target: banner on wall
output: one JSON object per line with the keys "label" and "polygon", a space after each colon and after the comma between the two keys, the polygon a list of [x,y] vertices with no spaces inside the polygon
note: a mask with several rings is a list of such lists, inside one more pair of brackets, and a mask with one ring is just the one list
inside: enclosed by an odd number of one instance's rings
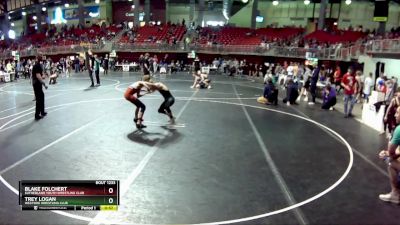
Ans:
{"label": "banner on wall", "polygon": [[[62,18],[66,20],[78,20],[79,18],[79,12],[78,8],[65,8],[67,9],[62,9],[61,14]],[[100,16],[100,7],[98,6],[86,6],[88,7],[84,7],[84,18],[96,18]],[[61,15],[57,15],[57,11],[56,9],[53,13],[53,18],[59,17]]]}

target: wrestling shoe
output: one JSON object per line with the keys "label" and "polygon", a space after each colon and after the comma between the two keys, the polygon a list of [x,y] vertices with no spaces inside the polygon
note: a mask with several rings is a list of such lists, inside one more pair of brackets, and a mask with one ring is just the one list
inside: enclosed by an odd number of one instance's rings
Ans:
{"label": "wrestling shoe", "polygon": [[142,124],[136,124],[137,129],[142,129],[148,127]]}
{"label": "wrestling shoe", "polygon": [[40,114],[42,115],[40,116],[45,117],[47,114],[47,112],[45,112]]}
{"label": "wrestling shoe", "polygon": [[392,192],[385,194],[380,194],[379,197],[382,201],[389,202],[393,203],[398,204],[400,203],[400,195]]}

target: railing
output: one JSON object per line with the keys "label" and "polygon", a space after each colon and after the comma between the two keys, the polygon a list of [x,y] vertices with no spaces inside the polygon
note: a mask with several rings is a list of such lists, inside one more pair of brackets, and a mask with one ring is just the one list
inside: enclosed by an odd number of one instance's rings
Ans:
{"label": "railing", "polygon": [[136,44],[130,43],[114,43],[113,45],[113,49],[117,51],[124,52],[146,52],[144,51],[153,52],[163,52],[167,51],[172,52],[186,52],[185,48],[182,44],[182,43],[173,44],[169,44],[161,43],[160,44],[154,43],[134,43]]}
{"label": "railing", "polygon": [[[104,51],[108,52],[112,49],[118,52],[173,52],[184,53],[194,51],[198,53],[221,54],[255,55],[294,58],[307,58],[311,57],[320,59],[321,60],[339,60],[348,61],[357,57],[361,54],[365,54],[371,46],[358,45],[347,48],[332,48],[316,49],[292,47],[266,46],[265,47],[253,45],[196,45],[194,44],[186,45],[182,42],[175,44],[140,43],[113,43],[109,42],[104,44],[70,45],[60,46],[44,47],[37,49],[33,48],[20,50],[20,57],[36,56],[39,53],[47,55],[68,54],[86,51],[87,49],[91,49],[95,52],[99,52]],[[0,52],[0,58],[11,58],[11,51]],[[399,49],[400,51],[400,43],[397,43]]]}
{"label": "railing", "polygon": [[400,39],[384,39],[382,40],[377,40],[369,41],[366,45],[367,50],[365,51],[368,53],[384,53],[399,54],[400,52]]}

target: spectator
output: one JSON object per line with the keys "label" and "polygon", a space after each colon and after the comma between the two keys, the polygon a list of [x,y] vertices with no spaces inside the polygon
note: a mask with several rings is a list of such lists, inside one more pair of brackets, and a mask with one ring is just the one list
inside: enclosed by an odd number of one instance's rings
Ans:
{"label": "spectator", "polygon": [[355,99],[356,97],[356,102],[361,102],[362,92],[363,92],[364,76],[362,75],[362,71],[357,71],[356,74],[355,78],[357,83],[355,84],[357,85],[356,90],[355,97],[356,95]]}
{"label": "spectator", "polygon": [[311,76],[311,72],[313,69],[314,68],[310,65],[308,65],[302,77],[303,81],[303,85],[302,85],[300,93],[298,98],[297,101],[301,101],[301,96],[305,96],[304,101],[307,102],[308,100],[308,91],[310,87]]}
{"label": "spectator", "polygon": [[298,91],[298,87],[296,83],[294,83],[293,79],[290,79],[289,77],[287,84],[286,92],[286,96],[283,100],[283,103],[286,103],[288,105],[296,104],[296,101],[299,95]]}
{"label": "spectator", "polygon": [[75,57],[74,62],[75,73],[78,73],[80,70],[80,62],[79,57]]}
{"label": "spectator", "polygon": [[383,74],[379,74],[381,75],[376,79],[375,88],[377,91],[381,91],[382,93],[381,88],[382,90],[382,84],[383,86],[385,79],[384,81],[384,76]]}
{"label": "spectator", "polygon": [[[400,126],[397,126],[393,134],[393,138],[389,141],[387,150],[382,150],[379,154],[379,158],[385,160],[388,164],[389,179],[391,187],[391,192],[386,194],[379,195],[379,198],[383,201],[398,204],[400,203],[400,190],[398,184],[398,175],[400,171],[400,162],[398,159],[400,155],[396,150],[400,144]],[[397,107],[395,115],[396,123],[399,124],[400,122],[400,107]]]}
{"label": "spectator", "polygon": [[356,100],[355,99],[356,87],[357,89],[356,81],[354,75],[351,73],[353,72],[351,68],[349,68],[348,71],[343,77],[341,84],[343,86],[344,90],[344,108],[345,118],[352,117],[352,111]]}
{"label": "spectator", "polygon": [[396,127],[397,123],[396,122],[396,118],[395,116],[397,108],[400,106],[400,95],[398,94],[392,99],[391,99],[390,103],[386,110],[386,112],[384,118],[384,123],[385,133],[388,132],[387,135],[386,133],[388,139],[390,139],[392,134],[392,133]]}
{"label": "spectator", "polygon": [[335,108],[333,108],[336,103],[336,89],[330,86],[332,85],[328,84],[327,84],[324,90],[323,97],[323,103],[321,108],[327,110],[332,110]]}
{"label": "spectator", "polygon": [[372,88],[374,85],[374,83],[372,79],[372,73],[370,72],[368,76],[365,78],[363,90],[363,96],[364,94],[363,98],[368,102],[368,97],[370,96]]}
{"label": "spectator", "polygon": [[277,105],[278,103],[278,89],[275,87],[271,78],[269,78],[268,77],[267,82],[264,88],[263,96],[266,101],[265,100],[265,104],[272,104]]}
{"label": "spectator", "polygon": [[102,64],[104,71],[104,75],[107,75],[108,74],[109,64],[109,58],[107,53],[105,57],[103,60]]}
{"label": "spectator", "polygon": [[313,70],[312,75],[310,81],[310,92],[312,97],[312,101],[307,104],[311,105],[314,105],[315,103],[317,87],[318,78],[319,78],[320,67],[317,67]]}

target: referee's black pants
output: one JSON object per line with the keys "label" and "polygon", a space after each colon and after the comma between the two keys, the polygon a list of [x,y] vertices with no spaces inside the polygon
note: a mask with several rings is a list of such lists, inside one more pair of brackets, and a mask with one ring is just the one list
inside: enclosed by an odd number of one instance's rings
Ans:
{"label": "referee's black pants", "polygon": [[35,117],[39,117],[39,116],[44,114],[45,112],[45,98],[44,93],[42,88],[42,84],[35,84],[34,86],[33,84],[34,93],[36,101]]}

